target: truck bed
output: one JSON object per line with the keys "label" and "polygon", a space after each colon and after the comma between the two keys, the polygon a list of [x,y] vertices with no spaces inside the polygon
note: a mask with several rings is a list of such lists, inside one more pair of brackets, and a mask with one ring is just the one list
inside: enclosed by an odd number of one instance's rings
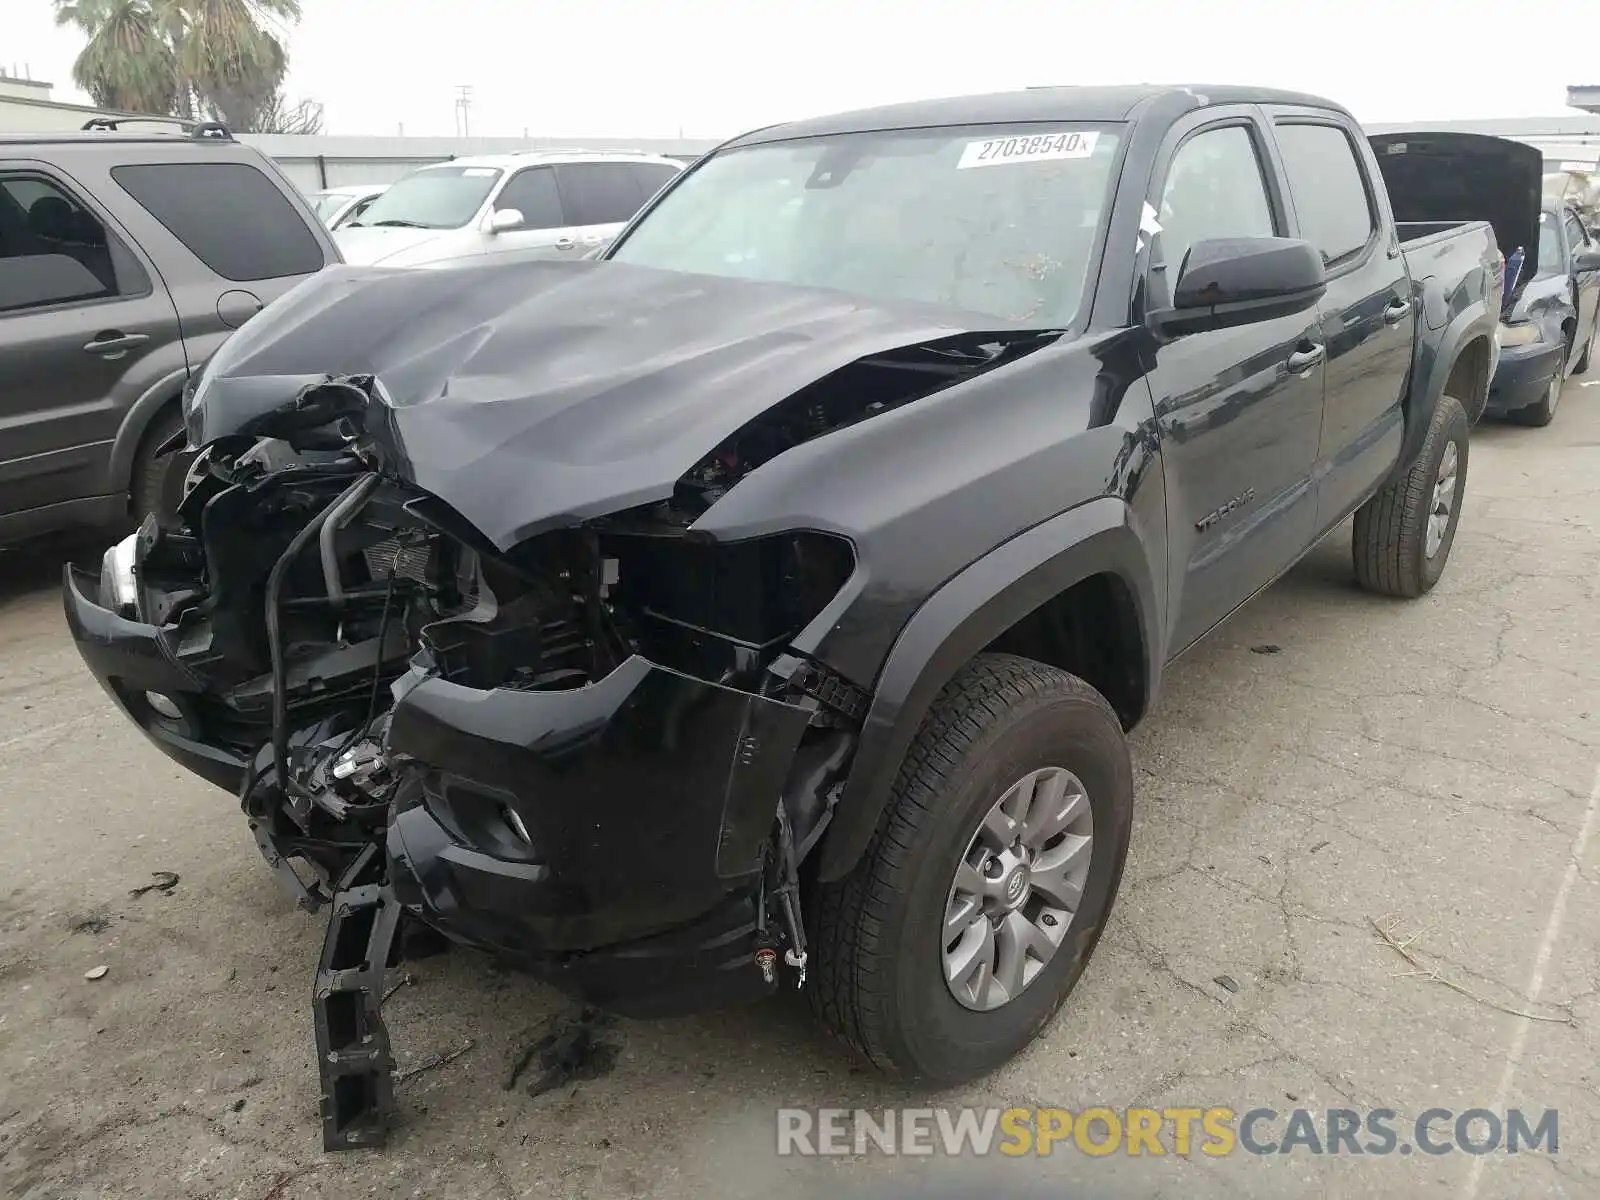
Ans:
{"label": "truck bed", "polygon": [[1414,251],[1465,232],[1475,226],[1491,226],[1487,220],[1458,220],[1454,221],[1396,221],[1396,227],[1403,250]]}
{"label": "truck bed", "polygon": [[1373,136],[1370,140],[1389,195],[1398,232],[1409,258],[1439,242],[1453,241],[1468,225],[1488,223],[1502,258],[1510,258],[1519,247],[1526,254],[1537,254],[1539,201],[1543,185],[1543,161],[1540,151],[1523,143],[1480,134],[1410,131]]}

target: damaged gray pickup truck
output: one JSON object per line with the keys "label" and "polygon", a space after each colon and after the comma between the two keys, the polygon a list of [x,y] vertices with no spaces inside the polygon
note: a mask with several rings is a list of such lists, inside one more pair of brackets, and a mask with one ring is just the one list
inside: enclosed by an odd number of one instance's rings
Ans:
{"label": "damaged gray pickup truck", "polygon": [[237,796],[264,856],[303,904],[332,911],[313,995],[326,1147],[379,1144],[393,1097],[381,978],[414,933],[477,947],[606,1009],[640,1015],[728,1005],[798,984],[842,1038],[886,1071],[948,1083],[995,1069],[1039,1034],[1084,972],[1118,891],[1134,811],[1126,733],[1151,707],[1163,667],[1354,513],[1354,573],[1371,591],[1418,597],[1438,580],[1453,541],[1467,469],[1467,407],[1482,405],[1501,287],[1495,233],[1484,221],[1429,227],[1413,272],[1373,152],[1346,111],[1311,97],[1250,89],[1056,89],[910,105],[768,129],[729,142],[666,187],[597,262],[486,264],[438,272],[334,266],[266,308],[214,355],[185,400],[189,472],[175,521],[149,520],[93,569],[67,568],[64,608],[83,661],[161,751]]}

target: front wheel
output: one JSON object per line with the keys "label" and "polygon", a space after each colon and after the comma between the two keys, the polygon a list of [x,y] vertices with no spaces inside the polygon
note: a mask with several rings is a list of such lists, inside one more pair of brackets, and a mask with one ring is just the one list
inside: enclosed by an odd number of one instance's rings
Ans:
{"label": "front wheel", "polygon": [[1029,1044],[1058,1010],[1084,970],[1104,927],[1120,882],[1132,824],[1132,770],[1121,724],[1104,697],[1076,676],[1030,660],[1007,655],[980,655],[944,687],[909,750],[874,839],[849,877],[818,888],[812,904],[817,974],[810,996],[820,1016],[848,1044],[889,1074],[941,1083],[961,1083],[994,1070]]}
{"label": "front wheel", "polygon": [[157,452],[183,428],[182,415],[175,406],[163,410],[153,418],[140,443],[134,462],[130,493],[131,514],[135,525],[141,524],[147,516],[154,514],[162,524],[171,523],[181,495],[183,476],[189,458],[179,450],[163,455]]}
{"label": "front wheel", "polygon": [[1547,385],[1545,392],[1539,401],[1508,413],[1507,418],[1511,423],[1534,427],[1546,427],[1552,422],[1561,398],[1564,382],[1561,370],[1559,368]]}
{"label": "front wheel", "polygon": [[1420,453],[1408,472],[1368,500],[1354,515],[1353,560],[1358,583],[1369,591],[1413,599],[1431,590],[1441,576],[1456,533],[1465,486],[1468,455],[1469,425],[1461,404],[1454,397],[1439,397]]}

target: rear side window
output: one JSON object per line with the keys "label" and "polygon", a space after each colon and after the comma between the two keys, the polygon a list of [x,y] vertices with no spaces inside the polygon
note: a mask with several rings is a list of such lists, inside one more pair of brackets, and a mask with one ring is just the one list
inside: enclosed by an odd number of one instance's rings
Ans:
{"label": "rear side window", "polygon": [[1364,176],[1349,134],[1335,124],[1281,123],[1277,126],[1277,138],[1303,237],[1319,250],[1326,264],[1333,265],[1363,250],[1377,229]]}
{"label": "rear side window", "polygon": [[560,228],[570,223],[564,219],[561,198],[558,193],[553,169],[549,167],[535,167],[520,171],[508,181],[494,203],[497,210],[515,209],[521,213],[523,219],[517,229],[534,231]]}
{"label": "rear side window", "polygon": [[680,173],[678,169],[664,164],[648,163],[637,163],[630,166],[640,191],[640,207]]}
{"label": "rear side window", "polygon": [[113,167],[111,173],[116,182],[213,272],[231,281],[250,282],[312,273],[324,267],[324,251],[299,210],[264,173],[244,163],[164,163]]}
{"label": "rear side window", "polygon": [[555,167],[564,209],[572,225],[618,224],[628,221],[640,208],[647,197],[642,194],[634,173],[635,164],[624,162],[563,163]]}
{"label": "rear side window", "polygon": [[32,173],[0,173],[0,314],[60,304],[85,303],[121,296],[141,295],[149,291],[149,279],[127,248],[69,190],[51,178]]}

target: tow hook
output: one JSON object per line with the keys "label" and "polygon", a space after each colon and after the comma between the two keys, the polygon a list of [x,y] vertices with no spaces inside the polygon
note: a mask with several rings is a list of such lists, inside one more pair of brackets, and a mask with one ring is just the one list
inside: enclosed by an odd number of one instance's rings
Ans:
{"label": "tow hook", "polygon": [[772,947],[764,947],[755,952],[755,961],[762,974],[764,982],[769,985],[775,984],[776,979],[777,953]]}

